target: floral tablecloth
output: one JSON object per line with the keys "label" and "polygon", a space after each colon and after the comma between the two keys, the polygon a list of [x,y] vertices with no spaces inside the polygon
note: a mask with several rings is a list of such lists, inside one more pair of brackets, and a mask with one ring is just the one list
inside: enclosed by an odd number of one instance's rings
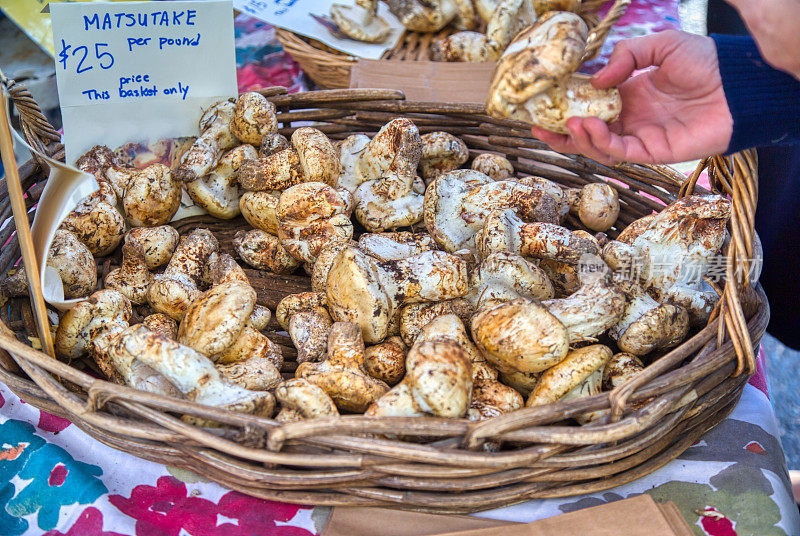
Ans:
{"label": "floral tablecloth", "polygon": [[[149,462],[112,449],[92,439],[69,422],[26,404],[0,383],[0,536],[40,535],[99,536],[234,536],[271,535],[294,536],[319,534],[330,510],[322,507],[291,505],[252,498],[225,488],[186,471]],[[759,372],[746,387],[741,401],[729,417],[676,460],[651,475],[627,485],[594,495],[529,502],[480,514],[487,517],[525,522],[642,493],[650,494],[658,501],[674,500],[698,536],[800,535],[800,516],[792,498],[785,463],[763,373]],[[296,92],[307,89],[299,68],[275,43],[272,27],[241,15],[236,20],[237,71],[240,91],[281,84]],[[607,41],[598,60],[586,66],[590,72],[603,63],[619,39],[678,27],[677,1],[635,0]]]}

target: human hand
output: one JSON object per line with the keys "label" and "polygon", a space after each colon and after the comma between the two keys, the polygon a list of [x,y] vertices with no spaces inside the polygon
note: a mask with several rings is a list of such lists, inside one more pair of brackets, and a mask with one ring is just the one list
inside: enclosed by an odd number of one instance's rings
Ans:
{"label": "human hand", "polygon": [[[581,153],[600,162],[610,164],[622,161],[642,163],[670,163],[686,161],[724,152],[728,147],[732,134],[733,122],[723,90],[715,45],[710,38],[676,31],[665,32],[618,42],[607,65],[593,77],[592,84],[598,88],[619,87],[622,109],[619,119],[608,125],[597,117],[571,118],[566,122],[570,135],[561,135],[534,127],[531,133],[558,151],[564,153]],[[657,67],[632,77],[634,71],[652,66]]]}
{"label": "human hand", "polygon": [[763,58],[773,67],[785,71],[800,80],[800,0],[725,0],[738,11],[756,42]]}

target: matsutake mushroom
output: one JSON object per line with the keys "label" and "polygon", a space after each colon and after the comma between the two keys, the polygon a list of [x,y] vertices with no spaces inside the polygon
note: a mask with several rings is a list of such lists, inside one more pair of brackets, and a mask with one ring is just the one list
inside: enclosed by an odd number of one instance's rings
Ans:
{"label": "matsutake mushroom", "polygon": [[84,198],[74,210],[70,212],[60,226],[61,228],[71,232],[84,244],[95,257],[105,256],[112,252],[122,240],[125,230],[125,221],[116,207],[117,199],[112,187],[107,183],[101,182],[97,191]]}
{"label": "matsutake mushroom", "polygon": [[152,227],[164,225],[172,219],[180,206],[181,192],[180,182],[176,181],[169,167],[159,163],[154,163],[142,169],[113,166],[106,171],[107,176],[115,186],[115,192],[122,204],[126,219],[134,227]]}
{"label": "matsutake mushroom", "polygon": [[266,138],[277,133],[278,125],[275,106],[262,95],[256,92],[248,92],[240,95],[234,107],[233,116],[230,126],[231,133],[240,141],[245,144],[258,145]]}
{"label": "matsutake mushroom", "polygon": [[616,221],[619,214],[620,208],[618,195],[615,189],[605,183],[590,183],[580,189],[570,188],[565,191],[570,207],[570,212],[579,217],[582,223],[594,231],[605,231],[611,228]]}
{"label": "matsutake mushroom", "polygon": [[365,367],[369,375],[386,383],[391,386],[396,385],[404,377],[406,370],[405,364],[407,352],[407,348],[400,336],[391,336],[383,342],[376,345],[366,347],[365,354]]}
{"label": "matsutake mushroom", "polygon": [[259,229],[254,229],[249,231],[237,231],[234,237],[233,245],[240,258],[246,263],[256,269],[267,270],[277,274],[289,274],[295,271],[300,264],[281,244],[278,237]]}
{"label": "matsutake mushroom", "polygon": [[491,153],[482,153],[474,158],[470,167],[474,170],[482,173],[488,176],[495,181],[500,181],[512,178],[515,173],[514,167],[508,159],[502,155]]}
{"label": "matsutake mushroom", "polygon": [[71,299],[85,297],[93,292],[97,283],[97,270],[95,261],[89,249],[72,233],[63,229],[59,229],[54,233],[47,258],[47,266],[51,267],[57,271],[62,283],[64,298]]}
{"label": "matsutake mushroom", "polygon": [[243,144],[227,152],[210,171],[207,175],[200,176],[184,183],[184,187],[196,205],[205,210],[212,216],[222,219],[232,219],[240,214],[240,190],[237,181],[237,173],[243,162],[257,157],[256,151],[251,145]]}
{"label": "matsutake mushroom", "polygon": [[199,121],[200,135],[182,158],[178,168],[174,173],[175,178],[182,183],[190,182],[209,173],[212,167],[217,163],[223,152],[239,144],[231,129],[231,124],[234,117],[235,104],[228,100],[217,102],[204,112]]}
{"label": "matsutake mushroom", "polygon": [[457,169],[467,161],[469,154],[467,146],[461,139],[446,132],[438,131],[421,135],[422,152],[419,164],[420,175],[428,184],[443,173]]}
{"label": "matsutake mushroom", "polygon": [[145,259],[144,249],[141,243],[127,235],[122,250],[122,262],[120,267],[109,272],[104,281],[105,287],[118,290],[135,305],[141,305],[147,302],[147,292],[154,279],[153,275],[148,269]]}
{"label": "matsutake mushroom", "polygon": [[456,27],[463,29],[472,29],[476,25],[474,8],[470,0],[386,0],[390,10],[408,30],[425,33],[437,32],[454,20]]}
{"label": "matsutake mushroom", "polygon": [[279,422],[294,422],[299,420],[339,416],[339,412],[333,401],[324,390],[302,378],[297,378],[284,381],[276,387],[274,395],[282,407],[274,419]]}
{"label": "matsutake mushroom", "polygon": [[470,290],[465,297],[476,311],[486,305],[514,299],[521,297],[532,298],[540,300],[547,300],[553,298],[554,292],[553,285],[544,271],[534,264],[520,256],[509,252],[496,252],[485,258],[472,272],[470,278]]}
{"label": "matsutake mushroom", "polygon": [[339,4],[332,4],[330,10],[331,17],[338,27],[340,31],[349,37],[356,40],[371,43],[379,43],[385,41],[391,31],[389,24],[381,17],[377,15],[378,0],[357,0],[355,5],[351,6]]}
{"label": "matsutake mushroom", "polygon": [[287,331],[297,351],[297,362],[318,361],[324,357],[326,350],[327,340],[333,323],[326,307],[326,297],[324,293],[310,292],[286,295],[276,306],[276,319],[283,329]]}
{"label": "matsutake mushroom", "polygon": [[127,327],[129,321],[133,313],[129,300],[121,293],[112,289],[104,289],[95,292],[85,300],[80,302],[66,312],[59,322],[54,339],[55,350],[60,355],[69,359],[77,359],[92,351],[92,341],[105,331],[117,326]]}
{"label": "matsutake mushroom", "polygon": [[148,269],[152,270],[168,263],[172,257],[179,242],[180,236],[177,230],[173,227],[166,225],[155,227],[142,227],[131,229],[125,236],[125,242],[132,241],[140,243],[142,246],[144,257],[144,261]]}

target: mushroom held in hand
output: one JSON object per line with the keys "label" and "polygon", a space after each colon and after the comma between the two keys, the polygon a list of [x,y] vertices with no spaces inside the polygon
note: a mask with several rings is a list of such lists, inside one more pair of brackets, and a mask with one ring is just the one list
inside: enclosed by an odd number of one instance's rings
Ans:
{"label": "mushroom held in hand", "polygon": [[47,266],[51,267],[56,270],[62,282],[64,298],[71,299],[85,297],[93,292],[97,283],[97,270],[94,258],[88,248],[72,233],[62,229],[57,229],[54,235],[47,258]]}
{"label": "mushroom held in hand", "polygon": [[200,119],[199,124],[201,134],[195,141],[189,150],[184,154],[180,165],[174,174],[176,179],[184,184],[190,182],[209,173],[212,167],[217,163],[223,152],[237,146],[238,142],[231,129],[231,123],[234,117],[235,104],[227,100],[218,102],[204,112]]}
{"label": "mushroom held in hand", "polygon": [[323,389],[333,400],[340,411],[362,413],[378,398],[388,390],[388,385],[369,376],[364,367],[364,344],[359,326],[345,322],[336,322],[332,326],[328,340],[328,357],[320,363],[306,362],[299,365],[296,372],[296,377],[305,379]]}
{"label": "mushroom held in hand", "polygon": [[288,274],[294,272],[300,264],[282,245],[277,237],[259,229],[254,229],[249,231],[237,231],[234,237],[233,245],[240,258],[249,265],[257,269],[270,271],[277,274]]}
{"label": "mushroom held in hand", "polygon": [[324,293],[310,292],[287,295],[278,304],[276,308],[276,319],[283,329],[287,331],[297,351],[297,362],[318,361],[323,358],[325,354],[327,341],[332,324],[332,320],[326,308],[326,297]]}
{"label": "mushroom held in hand", "polygon": [[483,228],[475,235],[475,241],[479,254],[484,258],[496,251],[508,251],[526,257],[555,260],[576,265],[584,254],[598,255],[600,250],[596,239],[551,223],[525,223],[511,210],[495,210],[490,213]]}
{"label": "mushroom held in hand", "polygon": [[83,199],[61,224],[61,228],[71,232],[84,244],[95,257],[108,255],[118,246],[122,239],[125,231],[125,223],[123,218],[116,207],[117,199],[112,187],[107,183],[101,182],[97,191]]}
{"label": "mushroom held in hand", "polygon": [[446,132],[436,131],[421,136],[422,148],[422,154],[419,164],[420,174],[427,184],[443,173],[457,169],[467,161],[469,154],[467,146],[461,139]]}
{"label": "mushroom held in hand", "polygon": [[147,297],[150,305],[158,312],[164,313],[176,320],[180,320],[188,307],[200,293],[199,284],[202,278],[205,264],[209,256],[218,249],[218,243],[215,237],[206,229],[196,229],[182,239],[163,273],[155,276],[155,280],[148,289]]}
{"label": "mushroom held in hand", "polygon": [[244,189],[254,191],[284,189],[305,182],[322,182],[331,186],[335,185],[340,173],[340,163],[337,151],[324,133],[312,127],[300,127],[291,136],[291,147],[262,158],[244,161],[238,171],[238,181]]}
{"label": "mushroom held in hand", "polygon": [[409,303],[444,300],[462,296],[467,290],[467,268],[463,259],[438,251],[428,251],[403,260],[381,263],[377,262],[355,248],[347,247],[338,254],[328,276],[327,296],[330,313],[334,320],[353,322],[362,328],[365,342],[373,344],[381,341],[387,336],[391,320],[401,305]]}
{"label": "mushroom held in hand", "polygon": [[332,4],[330,10],[331,17],[338,27],[340,31],[349,37],[356,40],[371,43],[379,43],[384,41],[391,31],[391,27],[384,19],[377,15],[377,0],[357,0],[356,5],[350,6],[339,4]]}
{"label": "mushroom held in hand", "polygon": [[275,397],[281,405],[281,410],[275,418],[278,422],[290,422],[307,419],[330,417],[336,417],[340,415],[333,401],[326,392],[316,385],[300,378],[296,378],[284,381],[275,388]]}
{"label": "mushroom held in hand", "polygon": [[213,216],[222,219],[231,219],[240,214],[240,195],[236,175],[244,160],[257,158],[256,150],[250,145],[243,144],[227,152],[211,170],[209,174],[198,177],[184,183],[185,189],[196,205],[204,209]]}
{"label": "mushroom held in hand", "polygon": [[308,182],[289,188],[281,195],[277,209],[279,225],[278,235],[283,246],[296,259],[313,264],[318,254],[328,243],[349,241],[353,233],[353,227],[346,213],[346,204],[338,192],[331,187],[321,182]]}

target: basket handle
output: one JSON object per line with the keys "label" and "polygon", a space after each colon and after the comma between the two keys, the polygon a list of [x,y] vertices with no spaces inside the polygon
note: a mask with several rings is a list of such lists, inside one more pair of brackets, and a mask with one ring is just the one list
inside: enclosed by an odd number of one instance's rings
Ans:
{"label": "basket handle", "polygon": [[[24,137],[30,145],[45,155],[52,156],[61,150],[60,142],[61,136],[50,123],[33,97],[25,86],[5,77],[0,70],[0,81],[7,91],[11,101],[18,112],[20,124]],[[52,146],[54,141],[57,146]],[[34,158],[39,160],[34,153]]]}
{"label": "basket handle", "polygon": [[[587,45],[580,63],[584,63],[597,57],[612,27],[622,16],[626,11],[632,0],[616,0],[604,18],[590,32],[587,39]],[[590,5],[586,4],[583,8]]]}

